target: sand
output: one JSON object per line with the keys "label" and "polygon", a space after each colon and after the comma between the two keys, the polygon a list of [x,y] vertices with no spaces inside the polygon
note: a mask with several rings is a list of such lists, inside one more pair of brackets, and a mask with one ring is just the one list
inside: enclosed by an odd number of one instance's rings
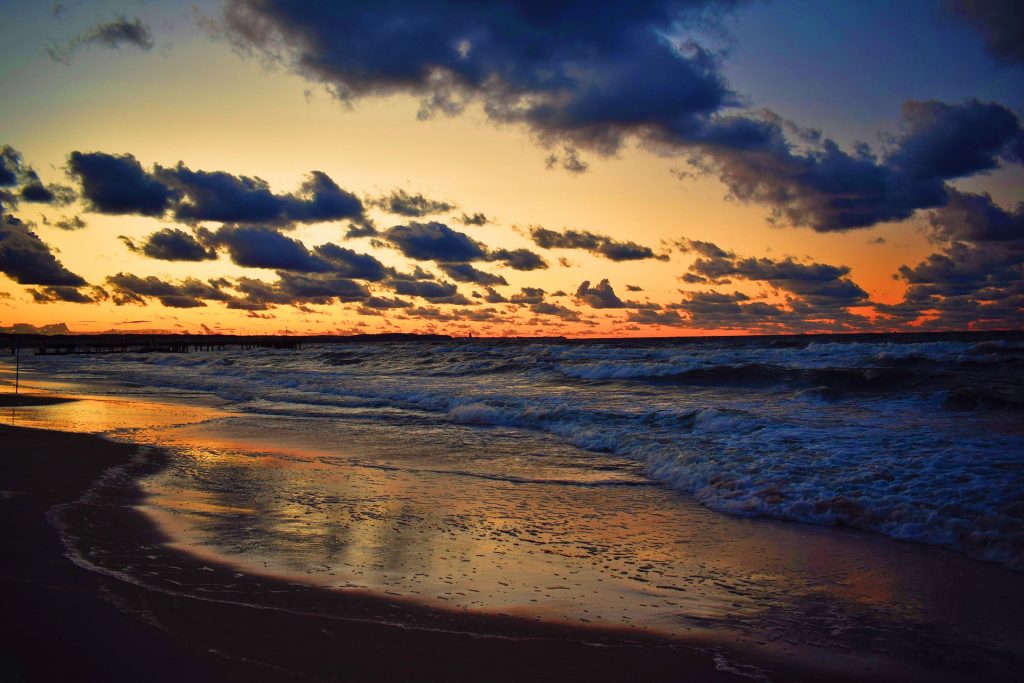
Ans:
{"label": "sand", "polygon": [[[132,457],[139,449],[93,436],[0,426],[0,504],[4,521],[0,533],[0,603],[5,611],[0,631],[0,680],[294,680],[296,676],[319,680],[386,681],[531,680],[628,681],[723,681],[752,680],[716,668],[715,644],[684,641],[626,631],[439,610],[388,597],[331,591],[252,574],[168,547],[158,528],[134,507],[140,497],[132,478],[162,466],[164,456],[151,449],[144,460]],[[87,570],[67,558],[60,532],[75,544],[87,563],[111,555],[128,555],[138,564],[131,580]],[[838,680],[834,672],[819,672],[787,662],[756,661],[757,665],[773,671],[772,680]],[[102,478],[103,472],[115,466],[127,476]]]}

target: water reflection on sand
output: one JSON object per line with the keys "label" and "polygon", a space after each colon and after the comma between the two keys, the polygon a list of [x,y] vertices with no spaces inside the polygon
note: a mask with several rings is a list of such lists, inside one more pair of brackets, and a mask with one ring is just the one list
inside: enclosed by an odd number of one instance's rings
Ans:
{"label": "water reflection on sand", "polygon": [[171,447],[172,467],[144,482],[150,496],[143,509],[162,525],[178,547],[252,571],[267,572],[334,589],[363,589],[406,596],[439,606],[587,623],[624,625],[693,637],[720,636],[850,671],[886,665],[937,668],[981,661],[1002,672],[1024,657],[1021,629],[1024,600],[1021,575],[934,547],[906,544],[859,532],[723,516],[646,479],[634,463],[577,449],[549,436],[496,427],[457,430],[426,420],[384,425],[379,420],[239,416],[210,405],[155,402],[122,395],[17,411],[4,420],[19,425],[104,433],[115,438]]}
{"label": "water reflection on sand", "polygon": [[[526,453],[544,447],[547,469],[526,480],[527,464],[495,465],[493,453],[511,436],[494,427],[460,453],[453,453],[443,435],[419,428],[387,433],[377,423],[352,420],[343,425],[313,420],[239,418],[154,432],[154,439],[173,445],[182,456],[170,470],[147,483],[152,495],[147,508],[185,549],[223,559],[250,570],[274,573],[332,588],[359,588],[408,596],[442,606],[588,623],[625,625],[688,636],[711,633],[847,668],[879,660],[961,663],[983,657],[1021,657],[1019,629],[1024,598],[1019,575],[933,547],[905,544],[858,532],[723,516],[705,509],[676,493],[645,481],[640,474],[589,452],[589,469],[613,473],[599,481],[575,481],[571,465],[560,471],[553,463],[572,463],[550,450],[570,447],[516,435],[516,447]],[[490,455],[472,449],[490,447]]]}

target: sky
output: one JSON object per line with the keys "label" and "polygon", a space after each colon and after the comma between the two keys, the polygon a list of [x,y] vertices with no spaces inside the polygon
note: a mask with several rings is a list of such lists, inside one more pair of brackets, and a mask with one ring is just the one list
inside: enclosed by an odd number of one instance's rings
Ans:
{"label": "sky", "polygon": [[649,336],[1022,328],[1024,317],[1024,7],[1013,1],[638,0],[634,2],[307,2],[285,0],[42,2],[4,0],[0,13],[0,326],[66,324],[73,332],[162,331],[261,334],[439,333],[482,336]]}

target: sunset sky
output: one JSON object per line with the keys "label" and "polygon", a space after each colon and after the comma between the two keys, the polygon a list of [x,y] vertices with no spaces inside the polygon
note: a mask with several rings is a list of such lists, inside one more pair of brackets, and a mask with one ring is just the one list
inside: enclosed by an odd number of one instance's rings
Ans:
{"label": "sunset sky", "polygon": [[303,334],[404,331],[484,335],[648,336],[715,333],[1020,328],[1024,320],[1024,10],[1011,1],[824,2],[820,0],[572,2],[293,2],[262,0],[187,2],[46,2],[6,0],[0,8],[0,325],[66,323],[73,332],[165,330]]}

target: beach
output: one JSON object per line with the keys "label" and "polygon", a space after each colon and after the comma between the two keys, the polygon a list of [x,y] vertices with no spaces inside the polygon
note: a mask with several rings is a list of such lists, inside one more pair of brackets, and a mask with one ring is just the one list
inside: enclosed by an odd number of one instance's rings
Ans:
{"label": "beach", "polygon": [[[1012,515],[994,531],[913,544],[888,537],[878,521],[889,497],[836,498],[834,490],[851,479],[899,491],[907,520],[931,508],[933,526],[900,526],[924,538],[998,504],[999,492],[1015,489],[1013,411],[937,412],[925,387],[946,397],[945,370],[894,382],[892,373],[815,369],[812,363],[874,364],[926,352],[942,364],[970,363],[960,377],[989,377],[969,352],[992,354],[990,341],[973,340],[898,346],[852,344],[793,354],[795,369],[750,369],[758,348],[560,346],[557,365],[537,367],[538,347],[507,346],[332,345],[308,350],[124,355],[91,359],[34,357],[22,378],[28,394],[3,405],[3,499],[8,535],[3,591],[12,596],[2,662],[17,680],[46,680],[81,669],[108,680],[134,680],[149,662],[174,662],[152,674],[208,680],[635,680],[902,681],[1013,680],[1024,657],[1022,575],[1000,554],[1017,543]],[[875,441],[912,454],[914,467],[867,452],[853,434],[895,407],[904,412]],[[760,462],[775,465],[761,474],[762,515],[737,514],[717,501],[745,501],[748,484],[725,475]],[[929,507],[948,477],[990,491],[974,505]],[[847,523],[804,523],[770,512],[800,510],[845,517]],[[923,461],[951,435],[961,433],[959,460]],[[710,465],[717,488],[688,493],[678,485]],[[716,458],[666,460],[665,449],[687,447],[690,441]],[[794,461],[803,441],[822,448],[830,440],[831,457]],[[761,425],[774,414],[804,421],[801,431]],[[792,393],[810,372],[834,386]],[[682,400],[732,406],[693,414]],[[721,363],[739,357],[747,386],[737,386],[736,372]],[[974,439],[972,421],[985,422],[991,431]],[[638,386],[638,372],[662,374]],[[895,489],[902,479],[927,489]],[[793,504],[798,493],[819,502]],[[821,391],[846,392],[822,402]],[[64,658],[49,654],[68,642]]]}
{"label": "beach", "polygon": [[[475,680],[689,680],[728,681],[744,679],[717,668],[714,657],[695,646],[613,629],[602,630],[427,610],[409,602],[333,593],[261,576],[239,574],[235,569],[166,548],[161,532],[131,506],[139,491],[105,485],[90,502],[74,504],[108,469],[130,467],[135,448],[86,435],[0,426],[5,455],[0,461],[4,516],[4,548],[2,578],[4,613],[0,662],[5,680],[258,680]],[[145,583],[85,570],[69,561],[48,516],[69,503],[76,509],[62,512],[60,522],[74,528],[83,524],[109,544],[102,552],[131,554],[143,548],[159,572],[146,572]],[[817,680],[817,676],[788,665],[797,680]],[[139,469],[152,468],[154,463],[135,463]]]}

